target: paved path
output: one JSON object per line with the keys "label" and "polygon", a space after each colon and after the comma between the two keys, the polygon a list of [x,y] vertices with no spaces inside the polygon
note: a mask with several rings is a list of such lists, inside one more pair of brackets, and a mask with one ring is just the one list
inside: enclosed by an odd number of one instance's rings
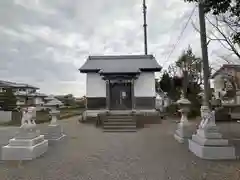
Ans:
{"label": "paved path", "polygon": [[[42,157],[30,162],[24,162],[22,166],[18,167],[13,163],[8,163],[4,162],[0,163],[0,179],[3,180],[171,180],[225,180],[237,180],[237,175],[240,174],[240,161],[207,161],[199,159],[189,152],[187,147],[176,142],[172,135],[175,128],[176,124],[164,121],[164,123],[159,125],[153,125],[148,128],[144,128],[136,133],[105,133],[91,125],[84,125],[77,122],[76,118],[72,118],[67,121],[61,121],[68,137],[61,142],[50,146],[48,152]],[[44,128],[47,125],[41,125],[40,129]]]}

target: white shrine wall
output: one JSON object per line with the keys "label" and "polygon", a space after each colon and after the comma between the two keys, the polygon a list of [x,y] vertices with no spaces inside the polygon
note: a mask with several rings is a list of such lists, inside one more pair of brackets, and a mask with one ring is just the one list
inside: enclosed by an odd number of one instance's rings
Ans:
{"label": "white shrine wall", "polygon": [[86,96],[89,97],[106,97],[106,84],[104,80],[102,78],[98,73],[87,73],[86,86]]}
{"label": "white shrine wall", "polygon": [[156,93],[155,88],[155,73],[153,72],[142,72],[138,78],[135,82],[134,87],[134,93],[135,97],[155,97]]}

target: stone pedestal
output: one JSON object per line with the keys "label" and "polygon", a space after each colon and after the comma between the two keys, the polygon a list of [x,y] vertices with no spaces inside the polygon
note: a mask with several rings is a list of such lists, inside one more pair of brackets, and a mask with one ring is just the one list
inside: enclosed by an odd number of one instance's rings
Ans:
{"label": "stone pedestal", "polygon": [[222,136],[219,132],[217,127],[216,126],[214,127],[210,127],[206,129],[199,129],[197,130],[197,134],[193,135],[191,140],[189,140],[189,150],[195,154],[197,156],[203,159],[208,159],[212,160],[216,159],[220,160],[221,159],[236,159],[235,152],[235,148],[232,146],[230,146],[228,140],[222,138]]}
{"label": "stone pedestal", "polygon": [[191,139],[192,135],[194,131],[193,127],[192,126],[189,122],[185,122],[187,123],[179,123],[177,127],[177,129],[174,135],[174,138],[180,143],[184,143],[188,142],[188,139]]}
{"label": "stone pedestal", "polygon": [[67,135],[63,134],[63,132],[62,127],[58,124],[52,124],[48,125],[46,133],[44,134],[46,139],[50,141],[56,141],[60,140],[66,136]]}
{"label": "stone pedestal", "polygon": [[181,118],[180,122],[177,127],[177,129],[174,135],[174,137],[179,143],[183,143],[188,142],[188,139],[191,138],[192,134],[193,134],[194,130],[190,123],[189,124],[188,118],[187,116],[190,109],[190,105],[191,105],[190,101],[187,99],[182,97],[181,99],[176,102],[180,105],[180,109],[179,112],[181,112]]}
{"label": "stone pedestal", "polygon": [[215,123],[215,111],[210,111],[208,107],[209,106],[202,106],[201,109],[201,114],[202,120],[200,124],[196,134],[193,135],[191,140],[189,140],[189,150],[195,154],[197,156],[203,159],[215,160],[236,159],[235,150],[234,146],[230,146],[228,140],[222,138],[222,134],[220,133],[218,128]]}
{"label": "stone pedestal", "polygon": [[40,156],[46,152],[48,148],[48,141],[44,139],[44,135],[40,135],[40,131],[36,131],[35,129],[26,129],[20,128],[19,132],[18,133],[15,138],[9,140],[9,144],[6,146],[2,147],[2,160],[32,160]]}
{"label": "stone pedestal", "polygon": [[223,139],[221,133],[219,133],[219,130],[215,122],[215,111],[210,111],[209,107],[207,106],[202,106],[201,109],[201,114],[202,120],[197,131],[197,132],[198,133],[193,135],[191,140],[189,140],[189,150],[195,154],[197,156],[203,159],[217,160],[226,159],[236,159],[235,151],[234,147],[229,145],[229,143],[227,139]]}
{"label": "stone pedestal", "polygon": [[50,141],[58,141],[62,139],[62,138],[66,136],[67,135],[63,134],[63,130],[61,126],[57,122],[57,117],[59,114],[61,112],[54,109],[51,112],[52,119],[50,125],[49,124],[46,132],[45,135],[44,133],[46,139]]}

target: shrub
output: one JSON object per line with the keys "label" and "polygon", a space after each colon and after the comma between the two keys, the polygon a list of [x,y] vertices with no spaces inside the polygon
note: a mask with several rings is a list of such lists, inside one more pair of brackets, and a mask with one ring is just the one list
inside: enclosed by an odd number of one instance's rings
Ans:
{"label": "shrub", "polygon": [[17,106],[16,104],[17,100],[14,94],[12,89],[11,88],[7,88],[6,91],[0,93],[0,105],[3,110],[10,111],[14,110],[18,107]]}
{"label": "shrub", "polygon": [[166,108],[166,110],[167,114],[172,115],[177,115],[180,113],[178,111],[179,107],[178,109],[178,104],[174,103],[175,104],[172,104]]}

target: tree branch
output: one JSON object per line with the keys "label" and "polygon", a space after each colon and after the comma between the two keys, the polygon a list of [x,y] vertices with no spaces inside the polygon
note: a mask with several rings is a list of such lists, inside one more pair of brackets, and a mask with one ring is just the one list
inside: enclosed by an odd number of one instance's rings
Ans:
{"label": "tree branch", "polygon": [[[230,39],[227,37],[219,27],[220,26],[218,26],[210,21],[209,18],[206,17],[207,21],[222,35],[225,40],[225,42],[229,45],[230,49],[228,48],[226,49],[233,51],[239,58],[240,60],[240,54],[234,46]],[[221,43],[222,45],[224,44],[222,43]],[[227,47],[225,46],[224,46],[225,48]],[[217,18],[216,19],[217,21]]]}
{"label": "tree branch", "polygon": [[[209,40],[208,39],[207,44],[208,46],[210,42],[213,41],[219,41],[220,44],[226,49],[230,51],[232,51],[232,49],[226,46],[222,41],[227,41],[227,40],[223,38],[218,38],[214,33],[210,33],[216,38],[211,38],[211,37],[207,35],[207,37]],[[192,25],[195,30],[199,33],[200,33],[200,31],[192,21]]]}

